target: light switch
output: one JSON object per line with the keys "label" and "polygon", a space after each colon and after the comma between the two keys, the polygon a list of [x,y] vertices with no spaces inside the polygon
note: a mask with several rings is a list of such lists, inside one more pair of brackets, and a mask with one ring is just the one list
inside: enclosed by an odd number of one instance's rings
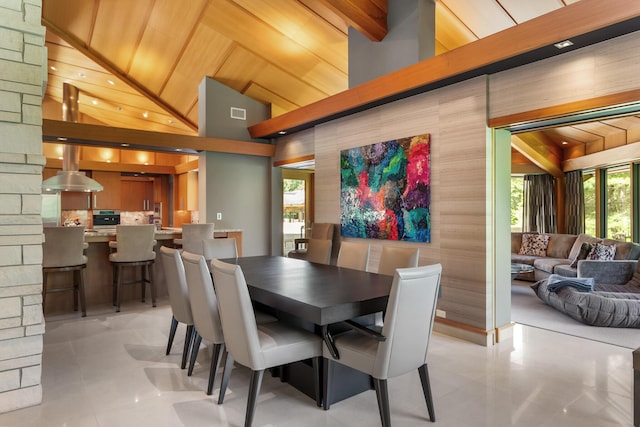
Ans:
{"label": "light switch", "polygon": [[216,217],[218,221],[219,220],[222,220],[222,213],[220,212],[218,212]]}

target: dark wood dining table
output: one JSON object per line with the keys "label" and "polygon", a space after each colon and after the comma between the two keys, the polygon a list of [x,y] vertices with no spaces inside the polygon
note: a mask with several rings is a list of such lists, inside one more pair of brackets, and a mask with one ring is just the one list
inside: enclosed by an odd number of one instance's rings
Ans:
{"label": "dark wood dining table", "polygon": [[278,256],[254,256],[221,260],[234,264],[240,265],[244,274],[252,300],[261,304],[319,326],[324,340],[335,358],[339,356],[333,344],[330,330],[327,326],[365,315],[385,310],[393,278],[388,276],[329,265],[313,263],[303,260]]}
{"label": "dark wood dining table", "polygon": [[[251,298],[255,302],[274,309],[278,317],[284,315],[315,326],[314,330],[320,334],[335,358],[340,357],[332,341],[332,330],[340,330],[341,322],[383,311],[386,306],[392,283],[393,277],[333,266],[313,263],[303,260],[278,256],[255,256],[220,260],[229,263],[240,265],[244,274]],[[336,365],[333,379],[327,384],[331,388],[332,404],[372,388],[371,378],[367,375],[342,365]],[[311,389],[308,379],[312,377],[304,365],[292,364],[286,368],[286,381],[312,397]]]}

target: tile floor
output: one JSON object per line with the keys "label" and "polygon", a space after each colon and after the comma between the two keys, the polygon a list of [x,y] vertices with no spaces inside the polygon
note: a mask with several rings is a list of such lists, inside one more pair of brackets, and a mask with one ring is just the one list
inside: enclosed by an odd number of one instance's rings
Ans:
{"label": "tile floor", "polygon": [[[205,394],[210,352],[201,350],[194,374],[191,378],[179,366],[185,326],[180,326],[171,355],[164,356],[171,313],[166,301],[154,309],[136,302],[125,304],[119,315],[106,307],[82,319],[73,315],[48,318],[44,340],[43,369],[43,401],[41,405],[0,415],[0,426],[83,427],[243,426],[249,372],[243,367],[234,368],[224,405],[216,405],[219,377],[212,397]],[[480,426],[494,427],[511,426],[525,427],[578,426],[583,427],[632,426],[632,357],[631,350],[516,324],[513,339],[489,348],[434,334],[430,345],[430,372],[437,420],[435,424],[429,423],[417,372],[389,381],[393,426],[435,425],[441,427]],[[367,427],[380,425],[374,390],[333,405],[328,412],[318,408],[312,400],[278,379],[265,375],[253,426],[297,426]]]}

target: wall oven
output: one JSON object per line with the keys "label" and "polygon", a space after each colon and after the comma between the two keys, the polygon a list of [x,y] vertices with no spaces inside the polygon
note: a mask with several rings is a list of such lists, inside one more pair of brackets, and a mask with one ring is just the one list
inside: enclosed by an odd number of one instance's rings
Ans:
{"label": "wall oven", "polygon": [[93,210],[93,229],[115,229],[116,225],[120,224],[120,210]]}

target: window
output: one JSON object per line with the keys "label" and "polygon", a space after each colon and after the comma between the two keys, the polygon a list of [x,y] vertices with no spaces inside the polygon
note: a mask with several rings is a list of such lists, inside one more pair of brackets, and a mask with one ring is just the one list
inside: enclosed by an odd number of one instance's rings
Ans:
{"label": "window", "polygon": [[592,236],[597,236],[597,208],[596,185],[596,179],[595,170],[583,171],[584,208],[585,216],[585,233]]}
{"label": "window", "polygon": [[631,180],[629,167],[625,167],[605,169],[603,177],[603,188],[607,190],[602,193],[607,196],[604,202],[606,212],[603,216],[606,224],[606,237],[618,240],[627,241],[631,241]]}
{"label": "window", "polygon": [[512,232],[518,232],[522,231],[523,211],[523,182],[524,180],[522,176],[511,176],[511,208],[510,223]]}

